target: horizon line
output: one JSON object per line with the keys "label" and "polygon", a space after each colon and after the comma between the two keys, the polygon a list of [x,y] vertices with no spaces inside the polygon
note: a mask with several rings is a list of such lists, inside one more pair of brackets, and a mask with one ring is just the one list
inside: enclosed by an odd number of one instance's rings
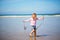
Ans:
{"label": "horizon line", "polygon": [[[20,16],[23,15],[21,16],[28,15],[33,15],[31,14],[0,14],[0,16]],[[39,15],[60,15],[60,13],[55,13],[57,14],[36,14]]]}

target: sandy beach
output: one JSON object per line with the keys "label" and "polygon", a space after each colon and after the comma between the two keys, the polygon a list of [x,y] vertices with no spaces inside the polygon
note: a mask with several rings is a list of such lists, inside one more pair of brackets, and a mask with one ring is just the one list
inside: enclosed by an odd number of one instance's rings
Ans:
{"label": "sandy beach", "polygon": [[[22,20],[26,19],[28,18],[21,18],[17,17],[16,19],[16,17],[12,18],[13,17],[9,18],[11,17],[4,17],[0,18],[0,24],[1,22],[0,27],[0,40],[29,40],[29,33],[32,31],[30,30],[31,28],[29,25],[29,23],[26,23],[27,29],[28,30],[24,30],[24,28]],[[60,40],[60,18],[59,20],[60,17],[59,16],[55,17],[56,16],[52,17],[45,17],[44,22],[41,26],[42,27],[39,27],[37,31],[37,35],[36,39],[39,40]],[[37,24],[39,25],[41,22],[39,20]]]}
{"label": "sandy beach", "polygon": [[[1,35],[1,40],[29,40],[29,35],[26,33],[18,33],[18,36],[17,34],[13,34],[7,35],[9,34]],[[51,35],[47,34],[46,35],[42,34],[44,35],[38,35],[36,38],[36,40],[60,40],[60,35],[58,34],[49,34]]]}

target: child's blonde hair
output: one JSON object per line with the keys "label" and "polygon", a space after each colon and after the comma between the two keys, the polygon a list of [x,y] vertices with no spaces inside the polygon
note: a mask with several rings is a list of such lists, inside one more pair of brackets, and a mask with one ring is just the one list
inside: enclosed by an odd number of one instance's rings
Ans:
{"label": "child's blonde hair", "polygon": [[[33,13],[32,16],[33,20],[35,18],[37,18],[37,14],[35,13]],[[34,18],[33,16],[34,14]]]}

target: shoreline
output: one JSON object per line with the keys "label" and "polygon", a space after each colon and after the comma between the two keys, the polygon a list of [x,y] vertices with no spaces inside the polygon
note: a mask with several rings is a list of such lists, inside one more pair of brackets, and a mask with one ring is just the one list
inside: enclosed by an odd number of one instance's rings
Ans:
{"label": "shoreline", "polygon": [[[28,16],[0,16],[0,18],[7,17],[14,17],[12,18],[17,17],[24,17],[22,18],[28,17],[32,17],[30,15]],[[60,15],[45,15],[45,17],[53,17],[51,16],[56,17],[54,16],[58,17],[59,16],[60,18]],[[40,15],[36,16],[38,17],[42,16]]]}

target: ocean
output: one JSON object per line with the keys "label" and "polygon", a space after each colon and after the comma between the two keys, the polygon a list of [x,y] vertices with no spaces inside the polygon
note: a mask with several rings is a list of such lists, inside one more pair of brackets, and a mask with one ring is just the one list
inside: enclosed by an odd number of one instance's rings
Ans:
{"label": "ocean", "polygon": [[[21,16],[21,15],[15,15],[13,16],[13,15],[8,15],[8,16],[6,15],[6,16],[0,16],[0,38],[1,40],[29,40],[29,34],[31,31],[32,30],[32,27],[30,26],[30,22],[25,22],[25,25],[27,29],[26,30],[24,30],[24,23],[23,20],[29,19],[31,17],[31,15],[25,15],[25,16],[24,15]],[[36,31],[37,31],[37,35],[40,35],[39,37],[37,37],[37,40],[59,40],[60,38],[59,37],[60,37],[60,15],[44,15],[44,20],[38,20],[36,25],[37,25],[37,28],[40,25],[40,27]],[[38,19],[41,15],[37,15],[38,16]],[[41,24],[41,25],[40,24]]]}

